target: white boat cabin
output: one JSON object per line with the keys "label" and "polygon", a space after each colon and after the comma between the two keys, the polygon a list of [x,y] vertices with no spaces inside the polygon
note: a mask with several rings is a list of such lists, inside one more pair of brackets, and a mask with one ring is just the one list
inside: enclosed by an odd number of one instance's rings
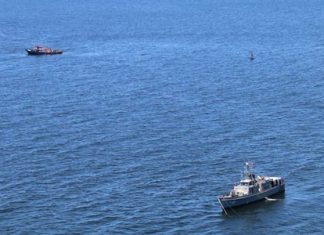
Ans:
{"label": "white boat cabin", "polygon": [[283,185],[285,183],[284,182],[283,178],[279,177],[273,177],[257,176],[256,178],[255,174],[254,174],[250,172],[250,166],[247,162],[246,167],[246,168],[243,174],[241,181],[236,185],[234,187],[231,191],[229,196],[232,197],[237,197],[251,195],[263,192],[279,185]]}

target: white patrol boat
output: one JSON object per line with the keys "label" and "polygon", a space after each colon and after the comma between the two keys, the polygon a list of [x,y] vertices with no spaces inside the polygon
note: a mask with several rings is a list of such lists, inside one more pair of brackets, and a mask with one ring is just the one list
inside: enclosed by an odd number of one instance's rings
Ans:
{"label": "white patrol boat", "polygon": [[285,190],[285,183],[283,177],[278,177],[256,176],[251,171],[252,163],[246,162],[245,167],[241,181],[231,190],[229,194],[219,196],[218,200],[221,206],[226,214],[226,208],[230,208],[245,205],[257,201],[261,200]]}

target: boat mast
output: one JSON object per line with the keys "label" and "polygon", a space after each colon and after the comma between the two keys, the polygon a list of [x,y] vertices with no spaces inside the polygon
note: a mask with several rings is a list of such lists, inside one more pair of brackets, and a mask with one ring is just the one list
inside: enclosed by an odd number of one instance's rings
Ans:
{"label": "boat mast", "polygon": [[249,162],[245,162],[245,168],[243,174],[243,179],[251,179],[251,168],[253,167],[253,163]]}

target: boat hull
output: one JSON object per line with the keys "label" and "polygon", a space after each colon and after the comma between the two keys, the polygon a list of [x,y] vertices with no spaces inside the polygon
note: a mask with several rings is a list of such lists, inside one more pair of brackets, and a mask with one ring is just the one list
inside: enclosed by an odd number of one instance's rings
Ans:
{"label": "boat hull", "polygon": [[218,200],[221,205],[223,209],[236,207],[246,205],[257,201],[262,200],[267,197],[274,195],[281,192],[285,191],[285,185],[278,185],[266,191],[251,195],[239,197],[229,197],[231,198],[223,197],[219,197]]}
{"label": "boat hull", "polygon": [[50,55],[63,54],[63,51],[59,50],[54,50],[50,52],[38,51],[36,51],[32,49],[26,49],[27,54],[30,55]]}

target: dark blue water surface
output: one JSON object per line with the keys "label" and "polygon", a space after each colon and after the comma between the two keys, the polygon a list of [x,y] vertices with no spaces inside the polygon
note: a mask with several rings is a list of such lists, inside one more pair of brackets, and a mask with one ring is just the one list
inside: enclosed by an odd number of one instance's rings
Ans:
{"label": "dark blue water surface", "polygon": [[[0,234],[140,234],[151,233],[174,234],[323,234],[324,160],[324,2],[319,0],[178,0],[120,0],[72,1],[0,0],[0,210]],[[261,202],[232,212],[229,217],[223,214],[216,200],[217,195],[227,192],[239,178],[245,160],[255,161],[257,173],[285,177],[287,184],[283,200]],[[35,57],[26,55],[24,49],[37,43],[64,50],[64,55]],[[249,51],[253,51],[257,58],[252,62],[248,59]]]}

